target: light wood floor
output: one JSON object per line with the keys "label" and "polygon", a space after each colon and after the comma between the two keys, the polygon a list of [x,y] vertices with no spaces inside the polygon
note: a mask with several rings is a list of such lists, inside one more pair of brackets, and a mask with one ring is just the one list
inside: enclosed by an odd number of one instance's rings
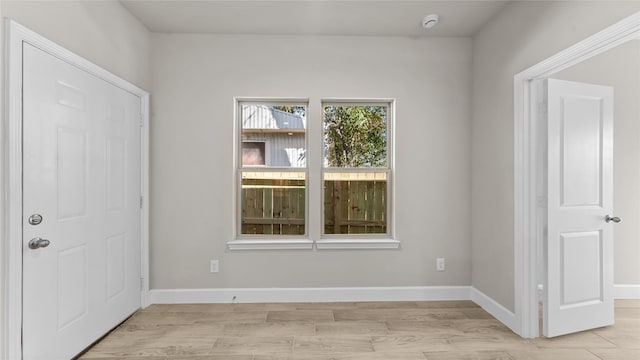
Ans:
{"label": "light wood floor", "polygon": [[616,326],[550,339],[522,339],[472,302],[411,302],[248,304],[155,305],[139,312],[84,354],[81,359],[175,360],[179,359],[208,360],[475,360],[543,360],[640,360],[640,301],[616,301]]}

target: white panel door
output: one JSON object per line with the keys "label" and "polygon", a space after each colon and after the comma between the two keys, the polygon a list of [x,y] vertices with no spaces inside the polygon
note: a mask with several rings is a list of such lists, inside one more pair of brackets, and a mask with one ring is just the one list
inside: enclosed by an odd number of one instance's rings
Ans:
{"label": "white panel door", "polygon": [[549,79],[547,83],[548,105],[548,232],[546,248],[547,274],[547,284],[545,291],[543,334],[549,337],[610,325],[614,323],[614,311],[612,295],[613,285],[613,222],[606,221],[607,216],[613,216],[613,89],[608,87]]}
{"label": "white panel door", "polygon": [[[24,128],[23,171],[23,356],[25,360],[37,359],[50,360],[71,358],[100,337],[140,307],[140,193],[141,185],[140,124],[141,99],[26,43],[23,47],[24,55],[23,123]],[[42,217],[39,225],[32,222],[34,213]],[[40,237],[40,248],[31,248]]]}

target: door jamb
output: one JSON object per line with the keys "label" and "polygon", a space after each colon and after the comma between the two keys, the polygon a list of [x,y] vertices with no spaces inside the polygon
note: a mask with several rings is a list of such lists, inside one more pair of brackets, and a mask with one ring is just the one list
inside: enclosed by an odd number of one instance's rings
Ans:
{"label": "door jamb", "polygon": [[640,13],[639,11],[541,62],[515,75],[514,80],[514,236],[515,305],[516,325],[515,331],[521,336],[527,338],[539,337],[538,321],[537,243],[536,214],[537,199],[536,188],[536,152],[537,140],[535,132],[536,96],[534,80],[546,78],[553,74],[577,64],[626,42],[640,37]]}
{"label": "door jamb", "polygon": [[131,93],[141,98],[141,195],[143,199],[141,213],[141,307],[148,307],[149,278],[148,251],[149,229],[149,186],[149,94],[143,90],[49,40],[8,18],[5,23],[5,85],[4,139],[5,153],[3,169],[5,183],[4,190],[4,241],[1,260],[4,265],[4,272],[2,280],[2,294],[3,302],[2,315],[3,321],[1,331],[4,348],[0,358],[15,359],[22,359],[22,259],[23,246],[22,232],[22,71],[23,58],[22,45],[24,41],[97,77]]}

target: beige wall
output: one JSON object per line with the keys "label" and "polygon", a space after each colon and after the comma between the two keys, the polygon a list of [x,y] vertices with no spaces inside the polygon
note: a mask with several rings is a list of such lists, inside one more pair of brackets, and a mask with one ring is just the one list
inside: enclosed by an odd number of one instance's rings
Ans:
{"label": "beige wall", "polygon": [[[147,90],[150,84],[148,67],[149,59],[149,32],[126,10],[116,1],[11,1],[1,0],[0,5],[0,14],[4,17],[10,18],[117,75]],[[4,195],[0,200],[0,228],[4,229]],[[0,133],[3,144],[0,148],[0,161],[4,161],[4,137],[0,126]],[[0,233],[0,252],[5,242],[3,229]],[[3,24],[0,28],[0,38],[4,39]],[[4,58],[4,48],[0,56],[0,66]],[[0,358],[3,354],[2,344],[0,344]],[[0,186],[4,189],[3,179],[0,179]],[[0,296],[0,309],[2,305],[3,296]],[[0,275],[2,275],[4,264],[0,268]]]}
{"label": "beige wall", "polygon": [[618,224],[614,227],[615,235],[614,253],[615,255],[614,284],[640,284],[640,213],[640,41],[631,41],[550,77],[557,79],[612,86],[614,89],[614,213],[624,220]]}
{"label": "beige wall", "polygon": [[472,282],[474,286],[510,310],[514,310],[514,222],[513,218],[514,200],[514,174],[513,79],[514,75],[627,16],[640,9],[640,2],[512,2],[497,16],[473,37],[473,90],[472,123]]}
{"label": "beige wall", "polygon": [[[469,38],[426,39],[351,37],[169,35],[153,34],[152,39],[152,84],[151,243],[151,288],[318,287],[455,285],[470,285],[470,118],[471,43]],[[397,237],[402,243],[400,250],[290,251],[229,252],[225,242],[233,238],[233,100],[234,96],[277,97],[309,97],[311,101],[309,120],[313,144],[320,145],[319,100],[324,97],[397,98],[396,137],[396,213]],[[447,271],[438,273],[435,269],[435,257],[447,257]],[[209,259],[220,259],[220,273],[211,274],[208,270]],[[320,216],[319,209],[311,208],[311,216]],[[319,186],[318,178],[311,178],[311,186]]]}

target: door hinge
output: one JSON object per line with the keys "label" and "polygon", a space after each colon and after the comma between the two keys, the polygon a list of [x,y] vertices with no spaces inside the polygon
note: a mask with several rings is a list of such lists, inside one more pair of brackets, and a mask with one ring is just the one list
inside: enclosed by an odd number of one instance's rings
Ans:
{"label": "door hinge", "polygon": [[547,116],[548,112],[548,107],[547,103],[543,102],[539,102],[541,103],[537,103],[537,113],[538,115]]}
{"label": "door hinge", "polygon": [[144,127],[144,116],[141,112],[139,115],[139,119],[140,127]]}
{"label": "door hinge", "polygon": [[140,209],[143,209],[143,205],[144,201],[143,198],[144,200],[143,196],[140,196]]}
{"label": "door hinge", "polygon": [[542,207],[546,208],[547,206],[547,197],[545,196],[538,196],[536,200],[537,206],[538,207]]}

